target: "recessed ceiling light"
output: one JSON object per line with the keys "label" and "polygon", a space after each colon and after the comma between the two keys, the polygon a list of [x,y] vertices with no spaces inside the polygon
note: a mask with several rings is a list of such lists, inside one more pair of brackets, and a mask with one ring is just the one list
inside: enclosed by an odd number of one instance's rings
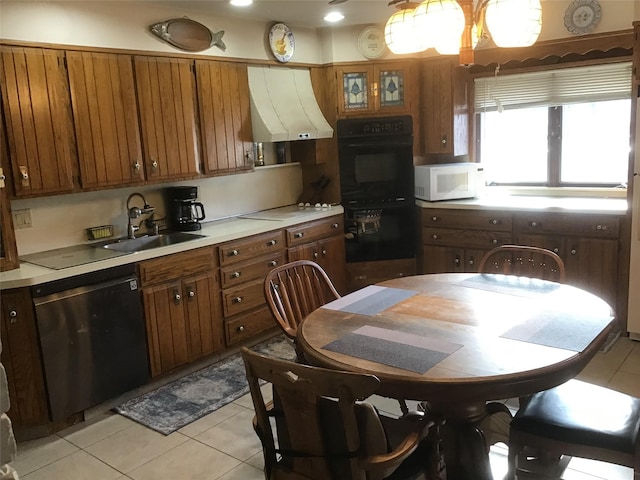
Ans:
{"label": "recessed ceiling light", "polygon": [[234,6],[237,6],[242,7],[251,5],[253,2],[253,0],[230,0],[230,4]]}
{"label": "recessed ceiling light", "polygon": [[324,18],[325,21],[332,23],[340,21],[344,19],[344,15],[339,12],[335,11],[328,13]]}

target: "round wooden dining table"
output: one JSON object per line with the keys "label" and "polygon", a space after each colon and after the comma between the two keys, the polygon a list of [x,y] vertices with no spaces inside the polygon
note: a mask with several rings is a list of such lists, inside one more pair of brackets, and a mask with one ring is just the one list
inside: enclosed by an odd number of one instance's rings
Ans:
{"label": "round wooden dining table", "polygon": [[338,299],[312,312],[298,327],[298,341],[309,363],[328,368],[374,374],[381,380],[379,395],[393,398],[428,402],[432,414],[444,420],[443,433],[447,478],[455,480],[492,480],[487,444],[482,427],[491,409],[489,401],[521,397],[556,386],[576,376],[599,350],[614,327],[614,312],[605,301],[587,291],[568,285],[524,277],[487,274],[461,274],[453,273],[404,277],[369,286]]}

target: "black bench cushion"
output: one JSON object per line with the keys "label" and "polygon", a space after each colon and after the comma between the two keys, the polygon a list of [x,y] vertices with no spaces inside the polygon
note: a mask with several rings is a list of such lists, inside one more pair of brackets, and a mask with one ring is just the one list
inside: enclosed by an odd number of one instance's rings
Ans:
{"label": "black bench cushion", "polygon": [[605,448],[633,454],[640,429],[640,399],[613,390],[577,380],[571,380],[552,389],[534,394],[527,405],[521,408],[512,420],[511,429],[569,443]]}

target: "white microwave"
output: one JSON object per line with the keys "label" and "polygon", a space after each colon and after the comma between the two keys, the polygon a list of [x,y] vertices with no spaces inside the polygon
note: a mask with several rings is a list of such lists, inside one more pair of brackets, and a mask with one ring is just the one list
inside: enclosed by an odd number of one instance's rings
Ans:
{"label": "white microwave", "polygon": [[433,201],[472,198],[477,197],[484,185],[484,171],[479,163],[461,163],[423,165],[415,166],[415,197],[422,200]]}

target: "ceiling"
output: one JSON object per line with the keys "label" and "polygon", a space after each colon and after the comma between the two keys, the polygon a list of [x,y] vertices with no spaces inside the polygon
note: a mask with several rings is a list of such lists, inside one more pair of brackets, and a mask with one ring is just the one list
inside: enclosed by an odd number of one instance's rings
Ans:
{"label": "ceiling", "polygon": [[[319,28],[323,27],[374,24],[383,25],[389,17],[395,10],[393,6],[388,6],[388,0],[351,0],[335,5],[329,5],[329,0],[255,0],[251,6],[242,8],[229,5],[228,0],[153,0],[148,3],[160,4],[176,8],[193,11],[204,12],[214,15],[235,16],[265,21],[282,22],[298,27]],[[331,25],[322,19],[328,12],[333,10],[341,12],[346,18],[340,22]]]}

